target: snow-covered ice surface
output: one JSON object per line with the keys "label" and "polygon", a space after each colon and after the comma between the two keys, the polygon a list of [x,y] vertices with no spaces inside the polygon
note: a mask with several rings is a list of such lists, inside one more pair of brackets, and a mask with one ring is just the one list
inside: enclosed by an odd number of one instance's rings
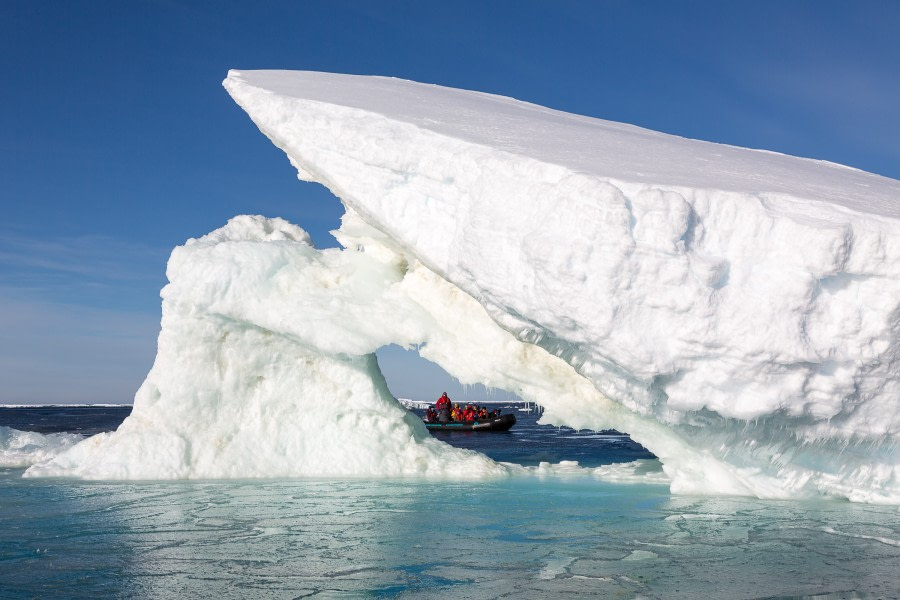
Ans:
{"label": "snow-covered ice surface", "polygon": [[244,477],[320,475],[481,477],[511,472],[511,467],[436,442],[390,397],[372,352],[389,343],[413,348],[461,380],[508,390],[545,407],[544,421],[580,428],[623,430],[660,457],[674,492],[794,497],[824,494],[871,502],[900,502],[900,182],[830,163],[697,141],[561,112],[497,96],[385,78],[279,71],[231,72],[224,85],[264,133],[287,154],[302,178],[323,183],[348,209],[337,236],[346,249],[316,251],[303,230],[279,219],[239,216],[221,229],[175,250],[170,261],[157,359],[135,400],[134,412],[116,433],[96,436],[48,462],[32,467],[27,474],[109,478]]}

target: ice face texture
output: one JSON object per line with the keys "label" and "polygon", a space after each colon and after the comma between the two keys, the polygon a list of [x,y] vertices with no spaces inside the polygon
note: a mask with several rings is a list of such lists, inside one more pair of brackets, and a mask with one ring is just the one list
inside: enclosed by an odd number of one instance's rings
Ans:
{"label": "ice face texture", "polygon": [[[872,502],[900,502],[897,435],[900,416],[900,182],[829,163],[696,141],[561,112],[496,96],[392,79],[302,72],[231,72],[224,86],[266,135],[287,154],[303,179],[318,181],[333,191],[348,209],[338,237],[347,250],[315,251],[302,231],[281,221],[242,216],[215,233],[176,250],[170,260],[158,359],[136,399],[135,414],[88,459],[84,444],[29,472],[133,476],[228,476],[339,474],[457,476],[418,425],[397,412],[370,353],[384,344],[423,345],[421,353],[464,382],[480,382],[517,393],[546,407],[544,421],[581,428],[619,428],[660,456],[675,493],[728,493],[791,497],[825,494]],[[152,448],[151,430],[174,452],[171,470],[136,465],[139,457],[114,448],[114,440],[147,438],[133,446]],[[497,474],[504,469],[484,459],[464,455],[464,474]],[[260,469],[269,462],[240,458],[266,447],[280,468]],[[235,423],[254,424],[242,449]],[[291,431],[314,437],[315,443],[290,442]],[[109,468],[111,456],[122,456],[120,472]],[[342,444],[355,445],[349,465]],[[376,414],[384,419],[380,429],[369,427]]]}

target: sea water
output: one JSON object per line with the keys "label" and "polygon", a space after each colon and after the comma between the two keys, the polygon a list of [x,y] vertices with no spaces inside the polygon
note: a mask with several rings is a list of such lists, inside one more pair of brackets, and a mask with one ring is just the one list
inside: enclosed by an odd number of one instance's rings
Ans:
{"label": "sea water", "polygon": [[[765,501],[748,498],[671,496],[664,485],[612,483],[581,474],[519,477],[476,482],[389,480],[269,480],[162,482],[92,482],[22,478],[20,468],[0,472],[0,598],[355,598],[359,597],[472,598],[900,598],[900,514],[897,507],[853,504],[837,500]],[[591,466],[640,457],[645,451],[626,438],[536,425],[534,413],[518,412],[519,422],[510,434],[449,434],[441,439],[475,448],[482,445],[499,460],[517,458],[521,464],[577,459]],[[0,410],[0,425],[10,425],[9,409]],[[52,415],[35,427],[54,427]]]}

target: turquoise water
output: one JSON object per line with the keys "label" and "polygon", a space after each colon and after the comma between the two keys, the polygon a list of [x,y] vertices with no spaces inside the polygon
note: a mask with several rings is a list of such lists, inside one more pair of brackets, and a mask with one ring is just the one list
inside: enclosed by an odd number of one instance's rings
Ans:
{"label": "turquoise water", "polygon": [[[751,499],[671,496],[664,485],[613,484],[585,474],[523,477],[479,482],[334,480],[155,482],[91,482],[21,478],[22,469],[0,469],[0,598],[474,598],[582,598],[737,599],[804,597],[827,598],[900,598],[900,514],[897,507],[861,505],[838,501],[775,502]],[[519,438],[459,438],[458,443],[483,443],[495,451],[523,439],[523,464],[553,452],[571,460],[566,445],[596,461],[611,447],[619,457],[622,441],[530,425],[525,415]],[[540,444],[540,432],[567,442]]]}
{"label": "turquoise water", "polygon": [[583,478],[568,480],[513,479],[478,483],[379,481],[282,481],[105,483],[22,479],[18,470],[6,470],[1,476],[0,587],[5,598],[195,598],[399,597],[512,598],[586,597],[607,598],[753,598],[798,596],[900,598],[900,550],[897,509],[836,502],[768,502],[743,498],[673,497],[661,486],[611,484]]}

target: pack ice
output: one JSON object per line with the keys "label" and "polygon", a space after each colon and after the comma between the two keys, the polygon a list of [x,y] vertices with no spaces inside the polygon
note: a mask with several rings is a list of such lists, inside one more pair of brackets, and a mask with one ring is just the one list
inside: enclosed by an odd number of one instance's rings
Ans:
{"label": "pack ice", "polygon": [[659,457],[674,493],[725,493],[777,498],[829,495],[870,502],[900,502],[900,182],[827,162],[686,139],[622,124],[569,114],[503,97],[387,78],[286,71],[231,71],[224,86],[268,138],[286,153],[302,179],[323,183],[347,208],[337,236],[344,249],[316,250],[303,230],[282,220],[242,215],[218,230],[175,249],[168,266],[157,360],[135,399],[134,412],[118,431],[89,439],[26,474],[113,478],[263,477],[312,475],[481,477],[509,473],[512,467],[436,442],[389,394],[373,352],[390,342],[416,349],[464,383],[484,382],[545,406],[544,422],[581,428],[625,430]]}

